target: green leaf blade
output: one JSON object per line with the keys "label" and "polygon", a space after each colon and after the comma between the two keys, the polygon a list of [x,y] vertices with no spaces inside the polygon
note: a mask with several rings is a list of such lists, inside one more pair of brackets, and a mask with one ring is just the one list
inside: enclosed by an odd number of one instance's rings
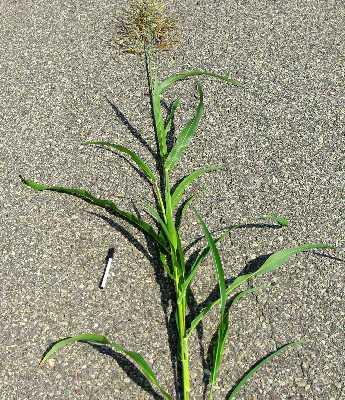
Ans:
{"label": "green leaf blade", "polygon": [[247,274],[238,276],[233,282],[226,290],[228,294],[230,294],[245,282],[252,278],[260,276],[264,274],[272,272],[277,269],[288,261],[289,261],[290,257],[309,250],[326,249],[335,249],[335,246],[330,244],[318,243],[305,243],[303,245],[281,250],[278,251],[269,256],[268,258],[259,269],[252,273]]}
{"label": "green leaf blade", "polygon": [[256,372],[277,356],[281,354],[290,348],[301,346],[301,342],[295,341],[282,346],[272,353],[264,357],[250,369],[246,372],[234,388],[227,394],[226,400],[235,400],[237,397],[240,391],[245,385],[253,376]]}
{"label": "green leaf blade", "polygon": [[201,86],[198,83],[197,87],[199,96],[199,102],[196,110],[193,116],[187,123],[181,131],[177,137],[176,142],[165,161],[165,167],[168,171],[172,171],[183,155],[192,139],[195,134],[204,111],[203,94]]}
{"label": "green leaf blade", "polygon": [[200,177],[205,174],[211,172],[219,171],[222,167],[220,166],[208,166],[201,168],[200,168],[194,171],[182,179],[182,180],[177,186],[173,192],[171,196],[172,209],[175,210],[182,198],[184,194],[186,189],[195,181]]}
{"label": "green leaf blade", "polygon": [[219,372],[224,352],[225,345],[228,334],[228,316],[226,312],[226,303],[227,297],[226,290],[225,277],[220,255],[215,242],[206,225],[200,216],[196,213],[197,218],[199,223],[202,227],[209,246],[211,250],[216,271],[219,288],[220,296],[220,320],[218,328],[218,335],[213,357],[213,364],[211,370],[211,385],[213,386],[216,382]]}
{"label": "green leaf blade", "polygon": [[125,211],[119,208],[113,201],[105,199],[101,199],[94,196],[89,192],[83,189],[75,188],[71,188],[60,186],[52,186],[43,184],[30,180],[25,179],[21,177],[22,182],[27,186],[37,191],[43,191],[45,190],[70,195],[85,201],[90,204],[95,205],[104,209],[111,214],[121,218],[145,234],[149,236],[165,251],[167,251],[165,244],[161,239],[152,226],[131,212]]}
{"label": "green leaf blade", "polygon": [[167,131],[164,122],[162,114],[161,103],[161,94],[157,88],[159,84],[157,81],[154,83],[154,87],[151,93],[151,101],[155,130],[158,144],[159,152],[160,156],[163,161],[167,153]]}
{"label": "green leaf blade", "polygon": [[148,180],[152,183],[156,182],[157,179],[154,173],[151,169],[138,155],[138,154],[126,147],[121,145],[115,144],[105,141],[100,141],[94,140],[96,141],[87,141],[82,144],[89,145],[96,145],[122,153],[128,155],[137,166],[141,172],[145,175]]}
{"label": "green leaf blade", "polygon": [[[283,264],[288,261],[290,257],[299,253],[310,250],[321,249],[335,249],[335,246],[330,244],[316,243],[306,243],[306,244],[288,249],[279,251],[272,254],[260,268],[256,271],[252,273],[241,275],[235,278],[231,284],[227,286],[226,291],[226,296],[228,297],[237,289],[244,283],[256,276],[259,276],[265,273],[269,273],[278,268]],[[207,306],[203,308],[199,314],[194,319],[191,323],[189,330],[187,331],[189,336],[193,332],[196,327],[211,310],[215,306],[221,303],[221,298],[219,298]],[[283,251],[283,257],[281,256]]]}
{"label": "green leaf blade", "polygon": [[54,343],[51,348],[47,351],[41,360],[40,365],[44,363],[54,356],[57,352],[65,347],[81,341],[100,344],[105,345],[109,344],[108,340],[105,336],[96,334],[81,334],[76,336],[64,338]]}
{"label": "green leaf blade", "polygon": [[77,342],[85,342],[91,344],[103,345],[108,346],[114,349],[115,351],[125,355],[132,361],[133,361],[148,381],[154,386],[158,388],[163,395],[166,400],[172,400],[171,395],[167,392],[164,389],[160,384],[154,372],[146,360],[139,353],[127,350],[122,346],[114,341],[110,342],[106,337],[102,335],[86,333],[75,336],[62,339],[54,343],[52,347],[48,350],[42,359],[40,364],[42,364],[51,358],[55,354],[60,350],[67,346],[71,345]]}
{"label": "green leaf blade", "polygon": [[254,274],[255,276],[259,276],[273,271],[288,261],[290,257],[309,250],[326,249],[333,249],[336,247],[330,244],[318,243],[305,243],[305,244],[291,248],[281,250],[274,253],[267,259],[264,263]]}
{"label": "green leaf blade", "polygon": [[169,236],[169,240],[172,244],[175,251],[177,250],[178,244],[178,236],[173,215],[172,203],[170,191],[170,183],[169,176],[167,172],[165,172],[165,196],[166,218],[166,224]]}
{"label": "green leaf blade", "polygon": [[158,87],[159,93],[164,93],[168,89],[175,83],[179,81],[198,76],[205,76],[214,78],[217,80],[227,82],[225,83],[238,86],[243,85],[238,80],[232,79],[225,75],[223,75],[209,71],[199,69],[190,70],[178,73],[171,76],[162,81]]}
{"label": "green leaf blade", "polygon": [[166,400],[172,400],[171,396],[160,384],[156,375],[148,363],[141,354],[136,352],[127,350],[122,346],[115,342],[110,342],[109,345],[116,351],[123,354],[136,364],[136,365],[149,382],[154,386],[158,388],[163,395]]}

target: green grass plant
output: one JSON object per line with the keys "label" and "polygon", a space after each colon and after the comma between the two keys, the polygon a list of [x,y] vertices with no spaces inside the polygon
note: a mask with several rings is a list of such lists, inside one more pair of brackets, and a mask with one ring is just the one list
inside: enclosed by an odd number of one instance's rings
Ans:
{"label": "green grass plant", "polygon": [[[230,86],[241,86],[241,83],[228,76],[200,69],[196,69],[178,73],[160,80],[156,73],[156,50],[169,48],[169,41],[163,34],[170,33],[173,25],[172,20],[162,16],[163,10],[161,2],[153,1],[138,1],[129,14],[130,22],[122,25],[122,36],[127,35],[127,40],[119,40],[130,52],[143,53],[147,72],[154,131],[156,136],[159,165],[154,169],[138,154],[122,144],[96,140],[89,141],[84,144],[101,147],[128,157],[144,175],[151,186],[154,201],[144,209],[154,221],[149,222],[129,211],[121,208],[112,200],[99,198],[84,189],[42,184],[22,177],[22,183],[37,191],[51,191],[73,196],[103,209],[113,216],[127,222],[149,237],[157,250],[160,264],[171,281],[175,290],[176,320],[176,333],[178,344],[178,357],[180,364],[182,391],[176,395],[184,400],[189,400],[191,396],[189,353],[189,341],[197,328],[213,308],[217,307],[219,316],[210,372],[208,398],[213,399],[229,334],[229,313],[241,299],[256,291],[255,287],[248,288],[247,283],[265,274],[273,272],[295,255],[310,250],[335,248],[331,245],[322,243],[309,243],[273,252],[257,270],[237,276],[228,285],[218,247],[219,243],[235,225],[215,237],[210,231],[200,214],[193,209],[193,213],[200,225],[206,244],[199,252],[191,266],[187,267],[186,251],[181,240],[181,219],[194,200],[194,196],[186,197],[186,193],[193,183],[204,174],[219,170],[220,166],[204,166],[191,172],[175,186],[171,185],[172,176],[194,137],[204,112],[204,95],[200,81],[196,83],[198,103],[190,120],[181,128],[170,150],[168,144],[168,138],[173,125],[174,117],[180,106],[180,99],[174,100],[167,114],[162,107],[162,96],[178,82],[193,78],[207,77],[220,81]],[[47,350],[41,361],[42,364],[55,355],[59,350],[76,342],[86,342],[93,345],[109,347],[125,356],[136,365],[151,385],[166,399],[174,399],[172,395],[160,384],[154,371],[142,355],[127,349],[104,336],[94,333],[84,333],[79,335],[59,340]],[[188,293],[201,265],[209,255],[212,256],[218,287],[218,298],[207,305],[191,318],[189,314]],[[300,342],[293,342],[284,345],[252,366],[229,392],[227,399],[232,400],[236,399],[241,389],[257,371],[273,358],[285,351],[300,344]],[[288,220],[275,214],[265,216],[282,227],[288,225]]]}

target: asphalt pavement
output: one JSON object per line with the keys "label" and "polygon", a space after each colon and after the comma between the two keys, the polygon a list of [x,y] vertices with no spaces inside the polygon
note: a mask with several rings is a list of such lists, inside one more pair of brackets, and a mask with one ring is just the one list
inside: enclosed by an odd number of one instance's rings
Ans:
{"label": "asphalt pavement", "polygon": [[[98,332],[143,355],[152,364],[161,383],[172,393],[176,392],[166,320],[172,310],[168,301],[169,287],[157,267],[143,235],[99,210],[73,198],[49,192],[37,193],[22,185],[18,175],[46,183],[86,188],[97,195],[115,200],[130,211],[152,198],[150,188],[122,157],[80,144],[87,139],[105,139],[133,148],[154,167],[151,150],[155,150],[144,65],[141,56],[125,54],[112,45],[115,21],[126,1],[1,0],[0,4],[0,222],[0,286],[1,314],[0,399],[5,400],[81,399],[113,400],[158,398],[137,371],[119,354],[105,353],[82,343],[64,350],[45,366],[37,365],[47,347],[59,338],[85,332]],[[208,163],[223,164],[225,170],[203,177],[197,186],[200,194],[195,205],[213,231],[237,223],[248,224],[220,245],[226,275],[229,279],[273,251],[307,242],[328,242],[338,246],[336,251],[316,251],[294,257],[278,271],[253,283],[268,286],[235,306],[231,320],[229,340],[215,398],[223,400],[235,382],[256,360],[291,340],[304,340],[304,345],[281,356],[259,372],[239,395],[240,400],[345,400],[344,290],[345,244],[344,216],[345,160],[345,3],[335,0],[222,1],[188,0],[169,3],[169,7],[179,20],[181,45],[160,57],[160,77],[195,67],[226,73],[244,83],[240,89],[209,79],[200,78],[205,94],[205,116],[194,140],[175,175],[176,180],[192,169]],[[191,339],[192,399],[203,399],[203,377],[208,345],[218,323],[216,310],[205,322],[202,332]],[[176,133],[196,106],[194,82],[179,84],[165,96],[167,102],[180,95],[183,104],[176,120]],[[192,287],[196,304],[202,304],[217,284],[212,263],[208,258]],[[185,246],[202,233],[192,212],[188,212],[182,226]],[[113,265],[105,290],[98,288],[110,247],[115,247]],[[273,212],[286,216],[290,227],[275,229],[261,217]]]}

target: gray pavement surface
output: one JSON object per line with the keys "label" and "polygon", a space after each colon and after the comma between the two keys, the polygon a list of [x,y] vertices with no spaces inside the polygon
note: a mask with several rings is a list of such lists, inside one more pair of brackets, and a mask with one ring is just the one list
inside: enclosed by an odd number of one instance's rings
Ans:
{"label": "gray pavement surface", "polygon": [[[155,279],[154,268],[136,241],[136,246],[113,225],[101,217],[107,214],[72,198],[50,193],[37,194],[20,184],[19,174],[49,183],[88,188],[96,194],[117,199],[123,207],[133,208],[126,195],[139,202],[150,197],[150,189],[123,160],[99,149],[80,146],[85,139],[102,138],[133,147],[149,160],[151,155],[134,136],[138,131],[150,146],[154,146],[142,59],[112,49],[113,21],[125,1],[4,0],[0,2],[0,154],[1,258],[0,279],[1,313],[0,400],[87,399],[150,399],[155,397],[130,378],[131,371],[121,357],[114,358],[82,344],[64,350],[51,362],[42,368],[37,364],[48,345],[59,338],[84,332],[104,333],[131,349],[141,352],[153,365],[162,383],[174,393],[174,383],[159,283]],[[281,213],[291,221],[289,229],[238,229],[221,247],[227,277],[231,277],[257,256],[308,241],[328,241],[340,246],[335,253],[314,252],[295,257],[278,272],[256,283],[270,283],[270,287],[238,304],[232,319],[231,334],[215,398],[222,400],[236,379],[258,358],[293,339],[305,339],[302,349],[288,352],[258,374],[238,398],[265,400],[286,399],[345,400],[344,289],[344,232],[345,12],[344,1],[189,1],[172,2],[171,8],[180,20],[182,41],[180,48],[162,56],[160,66],[162,76],[194,66],[229,73],[246,84],[243,90],[204,80],[206,114],[199,131],[175,178],[204,163],[227,163],[227,170],[201,179],[201,186],[207,188],[196,205],[213,230],[238,222],[250,222],[269,212]],[[195,335],[191,345],[193,399],[203,399],[202,368],[199,342]],[[216,285],[212,263],[208,259],[193,287],[196,301],[201,303]],[[191,81],[167,95],[167,100],[180,93],[184,104],[176,127],[182,125],[195,102]],[[115,246],[114,266],[105,291],[98,288],[108,248]],[[188,213],[184,226],[184,242],[201,234],[192,213]],[[204,324],[203,342],[205,350],[216,326],[217,316],[214,312]],[[137,241],[146,249],[144,236],[127,227]],[[121,122],[121,112],[133,127],[132,132]]]}

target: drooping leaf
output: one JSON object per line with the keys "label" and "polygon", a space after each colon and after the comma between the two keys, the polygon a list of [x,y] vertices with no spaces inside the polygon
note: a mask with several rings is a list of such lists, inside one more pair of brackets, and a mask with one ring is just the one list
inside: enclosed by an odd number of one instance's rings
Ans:
{"label": "drooping leaf", "polygon": [[179,161],[186,150],[194,135],[197,129],[199,123],[203,114],[204,109],[203,98],[203,94],[201,86],[198,83],[197,87],[199,96],[199,102],[195,113],[178,135],[175,143],[172,149],[168,155],[165,162],[165,167],[168,171],[172,171]]}
{"label": "drooping leaf", "polygon": [[278,268],[283,264],[288,261],[291,256],[310,250],[321,249],[332,249],[336,248],[333,245],[320,243],[307,243],[302,245],[291,248],[281,250],[274,253],[267,259],[259,269],[252,273],[247,274],[239,276],[235,279],[231,285],[227,288],[227,292],[231,293],[238,287],[248,280],[262,275],[273,271]]}
{"label": "drooping leaf", "polygon": [[152,226],[134,214],[121,209],[111,200],[100,199],[94,196],[89,192],[83,189],[73,188],[68,188],[60,186],[51,186],[43,184],[30,180],[25,179],[21,177],[22,182],[27,186],[37,191],[42,191],[46,190],[70,195],[81,199],[90,204],[98,206],[104,209],[111,214],[119,217],[149,236],[165,251],[167,251],[165,244],[161,239]]}
{"label": "drooping leaf", "polygon": [[288,261],[291,256],[310,250],[323,249],[335,249],[335,245],[320,243],[306,243],[302,245],[278,251],[272,254],[258,270],[254,272],[255,276],[259,276],[263,274],[271,272],[279,267],[284,263]]}
{"label": "drooping leaf", "polygon": [[139,369],[147,379],[152,385],[157,387],[160,391],[166,400],[172,400],[172,396],[161,386],[154,372],[148,363],[139,353],[127,350],[122,346],[114,342],[110,342],[110,346],[116,351],[125,355],[132,361],[136,364]]}
{"label": "drooping leaf", "polygon": [[240,391],[258,370],[268,363],[275,357],[281,354],[290,348],[297,347],[303,343],[296,341],[284,345],[279,348],[275,351],[264,357],[251,368],[247,371],[231,391],[227,394],[226,400],[235,400],[237,397]]}
{"label": "drooping leaf", "polygon": [[209,167],[204,167],[196,170],[191,173],[182,179],[182,180],[177,186],[171,195],[172,209],[175,210],[183,196],[185,191],[193,182],[206,173],[212,172],[214,171],[218,171],[223,167],[219,166],[207,166]]}
{"label": "drooping leaf", "polygon": [[109,344],[108,340],[105,336],[96,334],[81,334],[73,337],[69,337],[61,339],[54,343],[48,350],[41,359],[40,364],[42,364],[49,360],[56,353],[63,348],[70,345],[80,341],[105,345]]}
{"label": "drooping leaf", "polygon": [[288,219],[283,216],[279,215],[275,213],[271,213],[266,215],[262,217],[269,220],[272,220],[282,227],[287,227],[289,224]]}
{"label": "drooping leaf", "polygon": [[124,146],[115,144],[105,141],[100,141],[94,140],[96,141],[88,141],[83,143],[83,144],[90,145],[96,145],[100,146],[123,153],[129,156],[139,169],[147,178],[152,183],[156,181],[157,179],[154,173],[151,169],[135,152]]}
{"label": "drooping leaf", "polygon": [[205,76],[212,77],[218,80],[226,82],[226,83],[238,86],[243,85],[239,81],[232,79],[225,75],[221,75],[213,72],[197,69],[193,69],[195,70],[186,71],[172,75],[161,82],[158,87],[159,92],[162,93],[171,87],[175,82],[187,79],[192,77],[199,76]]}
{"label": "drooping leaf", "polygon": [[91,344],[101,345],[108,346],[112,348],[117,352],[122,354],[126,356],[138,367],[141,372],[150,383],[154,386],[158,388],[166,400],[172,400],[171,395],[165,391],[158,381],[157,377],[150,366],[144,358],[137,352],[129,351],[119,344],[113,341],[109,341],[105,336],[96,334],[82,334],[72,337],[65,338],[56,342],[46,353],[42,359],[41,364],[45,362],[53,356],[56,352],[65,347],[69,345],[73,344],[77,342],[85,342]]}

